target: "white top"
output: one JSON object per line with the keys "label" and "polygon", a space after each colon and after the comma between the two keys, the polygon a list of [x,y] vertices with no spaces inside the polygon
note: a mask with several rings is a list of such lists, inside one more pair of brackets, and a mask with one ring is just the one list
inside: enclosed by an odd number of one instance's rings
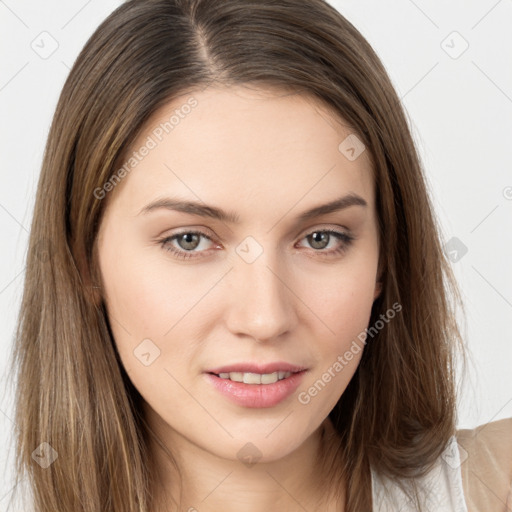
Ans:
{"label": "white top", "polygon": [[[452,436],[447,447],[430,472],[422,478],[416,478],[417,486],[421,489],[420,502],[426,512],[468,512],[463,490],[461,474],[461,464],[458,446],[455,436]],[[416,512],[413,501],[407,497],[401,489],[387,478],[383,478],[371,469],[373,512]]]}

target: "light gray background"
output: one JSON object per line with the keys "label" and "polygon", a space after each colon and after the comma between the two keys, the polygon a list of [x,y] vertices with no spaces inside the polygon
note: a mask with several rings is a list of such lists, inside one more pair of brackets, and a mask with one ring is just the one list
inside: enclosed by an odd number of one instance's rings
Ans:
{"label": "light gray background", "polygon": [[[510,329],[512,317],[512,69],[512,0],[447,1],[407,0],[331,0],[332,4],[362,32],[382,59],[405,106],[422,156],[434,200],[443,229],[443,241],[450,244],[454,270],[462,289],[467,310],[464,333],[474,364],[469,369],[468,379],[462,382],[459,400],[459,427],[470,427],[512,415],[512,347]],[[99,23],[122,2],[111,0],[48,0],[41,2],[34,0],[0,0],[0,105],[1,111],[0,224],[3,242],[0,251],[0,312],[2,324],[2,350],[0,354],[0,444],[5,465],[0,476],[0,510],[5,510],[12,485],[12,393],[5,376],[24,277],[24,260],[38,176],[48,130],[61,87],[78,53]],[[467,246],[467,254],[453,252],[455,242]]]}

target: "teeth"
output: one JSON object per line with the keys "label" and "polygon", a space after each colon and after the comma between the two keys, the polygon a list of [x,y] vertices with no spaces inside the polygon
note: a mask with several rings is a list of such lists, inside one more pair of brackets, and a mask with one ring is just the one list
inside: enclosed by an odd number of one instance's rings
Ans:
{"label": "teeth", "polygon": [[238,372],[222,373],[219,374],[219,377],[223,379],[228,379],[237,382],[242,382],[248,384],[271,384],[288,377],[292,375],[292,372],[279,371],[269,374],[245,373]]}
{"label": "teeth", "polygon": [[244,373],[243,376],[243,382],[247,384],[261,384],[262,375],[254,373]]}
{"label": "teeth", "polygon": [[[279,380],[278,376],[278,372],[275,372],[271,374],[263,374],[260,376],[256,374],[259,379],[261,384],[269,384],[277,382]],[[244,381],[245,383],[245,378]]]}

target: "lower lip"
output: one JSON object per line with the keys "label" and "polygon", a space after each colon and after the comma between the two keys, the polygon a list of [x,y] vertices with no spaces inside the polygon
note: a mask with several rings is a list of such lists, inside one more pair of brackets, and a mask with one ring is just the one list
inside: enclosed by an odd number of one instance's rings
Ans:
{"label": "lower lip", "polygon": [[272,407],[283,401],[295,392],[301,382],[306,370],[295,373],[288,377],[271,384],[248,384],[232,381],[228,379],[223,379],[213,374],[205,374],[206,376],[216,389],[231,400],[238,405],[250,408],[265,408]]}

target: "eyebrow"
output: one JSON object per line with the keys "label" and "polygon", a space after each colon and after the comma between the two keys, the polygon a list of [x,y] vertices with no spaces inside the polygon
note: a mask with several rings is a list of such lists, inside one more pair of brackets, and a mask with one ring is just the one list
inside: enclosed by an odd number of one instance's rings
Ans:
{"label": "eyebrow", "polygon": [[[227,223],[236,224],[240,222],[239,216],[234,212],[224,210],[220,208],[208,205],[198,202],[172,198],[162,198],[154,201],[142,208],[138,215],[142,214],[146,214],[159,209],[166,209],[203,217],[208,217],[222,221]],[[355,193],[351,193],[322,205],[316,206],[306,211],[297,216],[297,221],[302,222],[324,215],[342,210],[352,206],[358,206],[367,207],[367,201]]]}

